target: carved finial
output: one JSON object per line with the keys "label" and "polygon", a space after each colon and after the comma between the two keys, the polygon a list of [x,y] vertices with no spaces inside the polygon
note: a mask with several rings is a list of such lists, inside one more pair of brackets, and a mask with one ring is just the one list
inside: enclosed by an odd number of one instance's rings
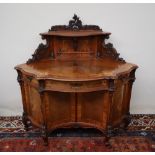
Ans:
{"label": "carved finial", "polygon": [[74,30],[77,30],[81,28],[82,26],[82,22],[76,14],[74,14],[73,19],[74,20],[70,20],[69,23],[69,27]]}

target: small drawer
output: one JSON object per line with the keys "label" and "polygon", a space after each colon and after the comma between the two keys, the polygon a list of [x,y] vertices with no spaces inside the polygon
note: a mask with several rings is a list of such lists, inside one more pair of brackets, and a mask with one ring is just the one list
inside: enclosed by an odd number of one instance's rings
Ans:
{"label": "small drawer", "polygon": [[106,80],[102,80],[88,81],[61,81],[51,80],[47,80],[45,85],[45,89],[47,90],[65,92],[89,92],[93,91],[104,90],[108,89],[108,85]]}

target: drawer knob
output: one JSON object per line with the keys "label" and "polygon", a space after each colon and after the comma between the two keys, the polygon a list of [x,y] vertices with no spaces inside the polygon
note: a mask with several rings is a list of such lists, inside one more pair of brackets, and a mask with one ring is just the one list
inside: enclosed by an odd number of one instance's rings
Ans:
{"label": "drawer knob", "polygon": [[70,83],[71,87],[75,89],[78,89],[84,84],[80,83]]}

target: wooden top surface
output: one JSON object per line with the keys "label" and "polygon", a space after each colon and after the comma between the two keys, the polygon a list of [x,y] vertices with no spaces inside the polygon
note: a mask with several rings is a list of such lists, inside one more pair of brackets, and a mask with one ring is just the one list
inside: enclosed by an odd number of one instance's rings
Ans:
{"label": "wooden top surface", "polygon": [[16,69],[20,70],[26,74],[31,75],[37,78],[38,79],[49,79],[67,81],[85,81],[101,79],[113,78],[114,79],[118,77],[121,74],[130,72],[133,69],[137,68],[137,66],[133,64],[127,63],[122,63],[110,60],[96,59],[92,59],[94,60],[66,60],[68,61],[62,60],[43,60],[36,63],[28,64],[22,64],[15,67],[15,69]]}
{"label": "wooden top surface", "polygon": [[105,35],[109,35],[112,33],[100,31],[90,30],[80,30],[78,31],[53,31],[42,33],[39,35],[46,36],[44,35],[48,36],[46,35],[51,36],[57,36],[72,37],[77,37],[88,36],[92,36]]}

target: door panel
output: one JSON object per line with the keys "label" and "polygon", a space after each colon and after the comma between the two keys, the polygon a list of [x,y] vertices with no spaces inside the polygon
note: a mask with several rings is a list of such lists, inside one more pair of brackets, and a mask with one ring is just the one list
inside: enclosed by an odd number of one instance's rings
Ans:
{"label": "door panel", "polygon": [[111,116],[112,114],[111,120],[113,125],[116,126],[114,125],[120,124],[120,123],[122,119],[123,114],[122,116],[123,100],[124,88],[124,84],[123,83],[120,79],[117,83],[115,92],[114,93],[113,101],[111,111]]}
{"label": "door panel", "polygon": [[48,98],[47,111],[48,127],[51,128],[53,126],[61,125],[61,124],[70,122],[74,122],[75,120],[75,97],[73,93],[56,92],[49,92],[48,94]]}
{"label": "door panel", "polygon": [[40,95],[37,90],[33,87],[29,85],[28,86],[29,91],[26,92],[29,92],[29,115],[34,123],[36,124],[40,124],[42,123],[42,119],[41,104]]}
{"label": "door panel", "polygon": [[105,98],[106,94],[102,91],[95,91],[97,92],[80,93],[78,94],[77,105],[77,121],[80,122],[89,123],[93,125],[93,124],[98,126],[102,128],[104,128],[106,127],[107,117],[108,104],[108,100],[105,100]]}

